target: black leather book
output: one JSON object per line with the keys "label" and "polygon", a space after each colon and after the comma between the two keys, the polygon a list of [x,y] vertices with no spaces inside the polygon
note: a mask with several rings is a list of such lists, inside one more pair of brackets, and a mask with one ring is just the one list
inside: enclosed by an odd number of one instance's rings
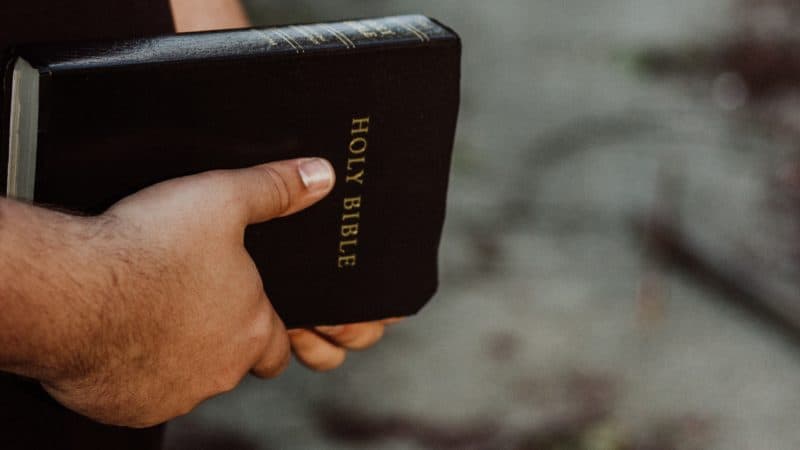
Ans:
{"label": "black leather book", "polygon": [[119,199],[159,181],[213,169],[238,168],[276,160],[305,156],[322,156],[334,163],[338,182],[330,197],[296,215],[247,228],[246,247],[258,265],[269,297],[288,327],[355,322],[415,314],[431,297],[437,288],[437,254],[444,218],[449,169],[458,108],[461,46],[457,34],[428,17],[415,15],[335,23],[172,35],[146,39],[29,45],[14,48],[3,73],[3,125],[0,129],[0,187],[9,196],[90,214],[100,213]]}

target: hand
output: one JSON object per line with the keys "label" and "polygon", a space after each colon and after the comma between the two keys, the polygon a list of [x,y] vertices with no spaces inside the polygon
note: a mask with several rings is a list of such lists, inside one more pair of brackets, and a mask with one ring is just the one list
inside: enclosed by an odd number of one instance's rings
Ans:
{"label": "hand", "polygon": [[[319,327],[313,330],[291,330],[289,334],[293,351],[301,362],[313,370],[324,371],[332,369],[340,365],[345,359],[347,350],[360,350],[368,347],[378,341],[383,334],[385,325],[396,322],[397,318],[386,321],[330,327]],[[176,32],[186,32],[247,27],[251,25],[244,8],[239,0],[170,0]]]}
{"label": "hand", "polygon": [[[58,368],[41,376],[43,386],[60,403],[99,422],[137,427],[151,426],[188,412],[203,400],[234,388],[249,371],[265,379],[278,375],[291,358],[288,334],[265,294],[256,268],[242,244],[245,226],[294,213],[324,197],[333,186],[333,171],[325,160],[307,159],[273,163],[235,171],[216,171],[164,182],[126,198],[98,218],[74,218],[68,229],[79,228],[74,234],[81,236],[68,253],[72,282],[81,289],[79,300],[63,302],[81,310],[80,326],[68,337],[50,366]],[[327,370],[341,363],[345,348],[362,348],[378,340],[383,324],[360,324],[329,331],[330,341],[310,339],[307,331],[292,332],[292,342],[299,359],[314,369]],[[70,232],[65,230],[59,237],[69,239]]]}
{"label": "hand", "polygon": [[[40,380],[44,388],[65,406],[103,423],[136,427],[155,425],[187,412],[203,400],[233,388],[249,372],[264,378],[277,376],[288,364],[291,346],[299,360],[314,370],[329,370],[342,363],[347,349],[361,349],[375,343],[394,320],[287,332],[264,294],[259,276],[242,243],[245,225],[297,212],[328,194],[334,179],[310,174],[313,166],[328,174],[330,165],[318,159],[300,173],[301,160],[274,163],[236,171],[217,171],[165,182],[128,197],[100,217],[78,217],[0,199],[0,369]],[[236,0],[206,0],[221,7],[202,24],[187,17],[197,5],[185,0],[172,1],[179,30],[247,26],[247,20]]]}
{"label": "hand", "polygon": [[316,327],[312,330],[300,329],[289,330],[291,346],[298,360],[311,369],[321,371],[326,371],[337,367],[344,362],[347,350],[363,350],[373,345],[379,341],[384,333],[385,326],[400,322],[402,318],[394,318],[381,321],[333,326],[324,326]]}

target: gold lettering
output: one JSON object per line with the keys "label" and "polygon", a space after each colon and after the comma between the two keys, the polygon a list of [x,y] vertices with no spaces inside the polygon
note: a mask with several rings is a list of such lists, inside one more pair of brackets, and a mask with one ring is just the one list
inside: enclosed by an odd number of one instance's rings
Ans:
{"label": "gold lettering", "polygon": [[367,149],[368,143],[365,137],[357,137],[352,139],[349,145],[349,149],[350,153],[355,154],[360,154],[364,153]]}
{"label": "gold lettering", "polygon": [[359,229],[359,225],[357,222],[356,224],[346,225],[342,225],[341,228],[341,236],[344,237],[348,237],[357,236],[358,234]]}
{"label": "gold lettering", "polygon": [[369,125],[370,117],[363,118],[354,118],[352,121],[352,126],[351,133],[352,135],[361,134],[367,134],[369,129],[368,127]]}
{"label": "gold lettering", "polygon": [[349,158],[347,161],[347,170],[348,172],[354,170],[353,168],[353,164],[359,163],[360,164],[364,164],[365,162],[365,158],[363,155],[362,157],[354,158]]}
{"label": "gold lettering", "polygon": [[353,254],[353,255],[344,256],[340,256],[338,259],[338,266],[341,270],[342,269],[346,267],[356,267],[357,255]]}
{"label": "gold lettering", "polygon": [[348,175],[346,178],[346,183],[355,182],[356,182],[361,185],[365,184],[364,183],[364,177],[365,171],[361,171],[352,175]]}
{"label": "gold lettering", "polygon": [[348,197],[344,199],[344,208],[346,211],[350,211],[354,209],[359,209],[361,206],[361,196],[356,196],[358,197]]}
{"label": "gold lettering", "polygon": [[345,221],[358,220],[360,217],[360,212],[356,212],[356,213],[343,214],[342,217],[342,221],[345,222]]}
{"label": "gold lettering", "polygon": [[[360,226],[359,221],[361,217],[360,210],[362,206],[362,195],[351,195],[345,197],[343,201],[343,208],[339,233],[340,239],[338,250],[337,267],[341,269],[355,267],[357,263],[358,236],[360,232]],[[366,161],[365,153],[368,147],[367,135],[369,131],[370,117],[357,117],[352,119],[351,136],[347,149],[346,174],[346,184],[354,183],[358,185],[364,185]],[[351,194],[355,194],[359,191],[351,192],[354,188],[350,186]]]}
{"label": "gold lettering", "polygon": [[357,246],[358,241],[356,240],[358,239],[351,239],[353,240],[340,241],[339,246],[339,254],[343,255],[347,253],[347,248],[353,246],[351,247]]}

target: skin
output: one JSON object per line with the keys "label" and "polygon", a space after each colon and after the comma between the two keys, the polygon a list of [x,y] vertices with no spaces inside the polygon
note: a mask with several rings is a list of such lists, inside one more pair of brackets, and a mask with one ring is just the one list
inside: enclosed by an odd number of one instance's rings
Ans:
{"label": "skin", "polygon": [[[64,406],[102,423],[133,427],[149,427],[187,413],[204,400],[234,388],[249,372],[262,378],[274,378],[286,368],[292,355],[312,370],[325,371],[341,366],[348,350],[362,350],[376,343],[392,320],[287,331],[269,302],[254,264],[243,245],[244,227],[299,212],[328,195],[335,181],[329,162],[316,157],[271,163],[240,170],[214,171],[163,182],[127,197],[98,217],[81,217],[0,198],[0,330],[0,370],[39,380],[46,391]],[[239,27],[248,25],[242,6],[235,0],[171,0],[177,31]]]}
{"label": "skin", "polygon": [[249,27],[250,23],[245,10],[239,0],[170,0],[176,31],[181,32],[201,31],[217,29],[225,29]]}
{"label": "skin", "polygon": [[[292,214],[315,203],[329,192],[334,182],[329,163],[318,158],[277,162],[235,171],[215,171],[167,181],[125,198],[99,217],[78,217],[5,199],[0,200],[0,287],[0,369],[39,380],[45,389],[64,406],[103,423],[136,427],[151,426],[186,413],[204,400],[234,388],[248,372],[263,378],[275,377],[287,367],[292,348],[299,360],[315,370],[329,370],[341,364],[348,349],[363,349],[376,342],[384,332],[382,322],[287,332],[265,294],[256,267],[243,246],[245,226]],[[311,166],[330,175],[309,186],[304,184],[300,169]]]}

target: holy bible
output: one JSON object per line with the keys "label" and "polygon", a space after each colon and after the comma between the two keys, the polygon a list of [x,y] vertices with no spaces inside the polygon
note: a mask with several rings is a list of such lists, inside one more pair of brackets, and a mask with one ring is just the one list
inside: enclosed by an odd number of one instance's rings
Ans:
{"label": "holy bible", "polygon": [[3,70],[3,121],[0,156],[0,185],[7,196],[89,214],[99,214],[123,197],[160,181],[214,169],[241,168],[275,160],[322,155],[335,166],[337,183],[332,193],[318,204],[296,215],[247,228],[246,247],[259,268],[267,294],[288,327],[348,323],[415,314],[432,297],[437,287],[437,256],[444,218],[451,154],[458,110],[461,44],[457,35],[446,26],[424,16],[414,15],[333,23],[171,35],[145,39],[41,44],[13,48]]}

